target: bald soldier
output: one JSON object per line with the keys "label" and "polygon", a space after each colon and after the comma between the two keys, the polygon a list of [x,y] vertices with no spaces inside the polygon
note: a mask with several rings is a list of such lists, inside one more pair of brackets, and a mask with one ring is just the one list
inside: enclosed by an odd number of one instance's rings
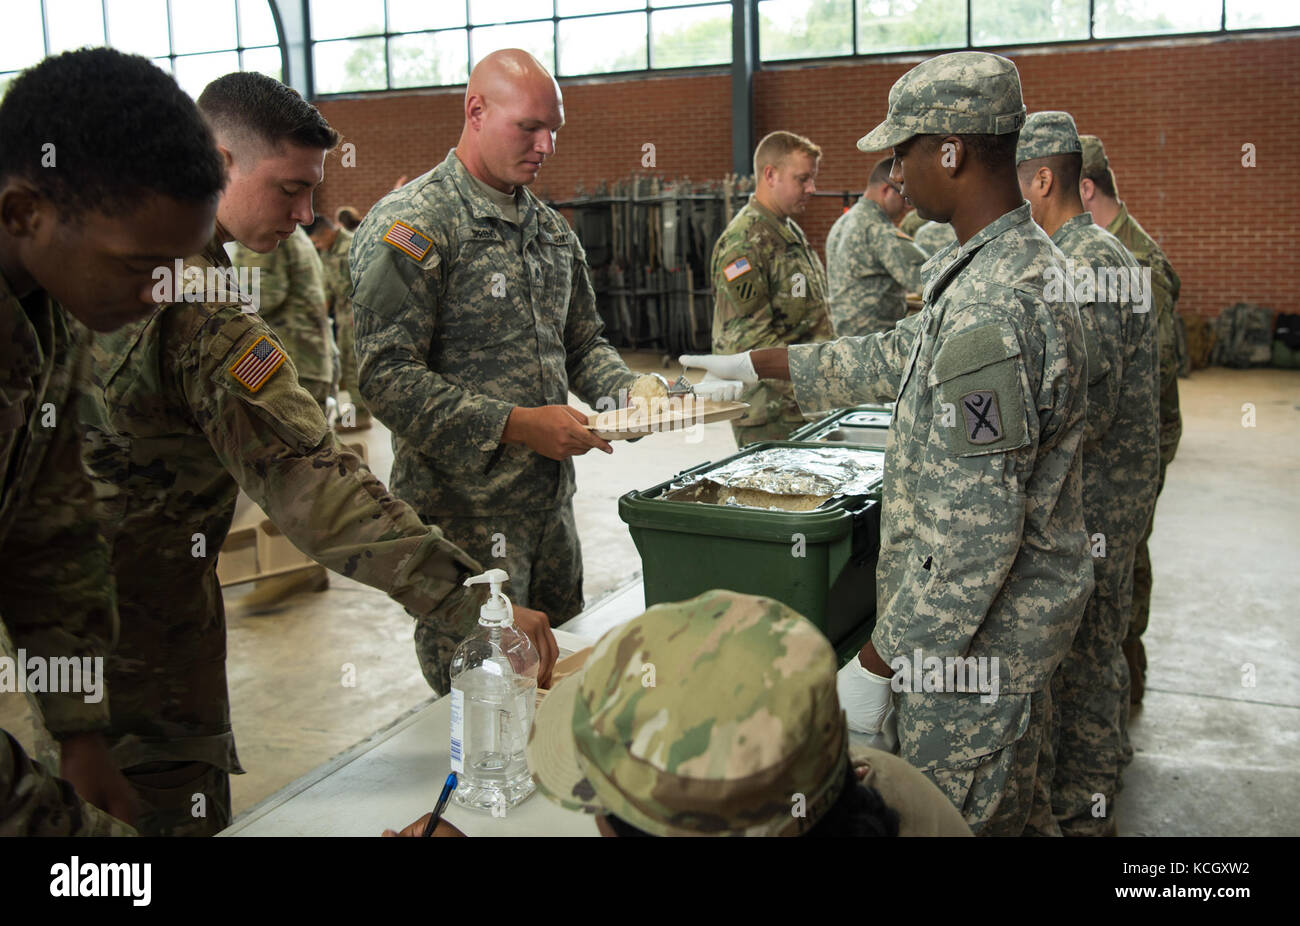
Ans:
{"label": "bald soldier", "polygon": [[[814,191],[821,149],[803,136],[777,131],[760,140],[754,155],[755,191],[716,241],[711,262],[715,302],[711,344],[715,354],[735,354],[753,349],[827,340],[832,336],[825,271],[794,216],[803,214]],[[746,386],[739,396],[752,407],[731,424],[739,447],[760,440],[782,440],[804,422],[790,384],[769,379]]]}
{"label": "bald soldier", "polygon": [[[924,772],[953,802],[978,836],[1056,832],[1050,802],[1051,677],[1068,650],[1093,584],[1082,513],[1081,447],[1085,422],[1085,348],[1078,310],[1073,301],[1045,299],[1047,281],[1063,270],[1059,251],[1032,220],[1016,179],[1015,146],[1025,115],[1018,72],[1010,60],[989,53],[963,52],[931,58],[906,73],[890,90],[888,118],[857,143],[862,151],[894,150],[894,181],[925,218],[952,223],[961,247],[951,260],[924,265],[924,308],[885,333],[728,357],[682,357],[683,364],[703,366],[721,380],[792,379],[801,408],[816,409],[897,400],[886,452],[877,588],[878,616],[872,638],[841,672],[839,691],[852,730],[879,734],[893,705],[901,756]],[[939,682],[923,665],[934,658],[953,671]]]}
{"label": "bald soldier", "polygon": [[[15,645],[48,666],[101,667],[118,629],[108,551],[94,514],[94,492],[82,466],[75,405],[77,376],[86,359],[85,344],[73,341],[71,321],[105,333],[148,313],[155,265],[182,257],[210,237],[224,175],[211,135],[190,98],[153,61],[98,47],[52,56],[14,78],[0,104],[0,443],[0,616]],[[112,762],[104,736],[113,704],[102,687],[95,697],[79,672],[80,686],[33,696],[42,723],[60,744],[62,782],[28,759],[15,739],[0,730],[0,835],[125,835],[134,816],[131,788]],[[71,169],[53,169],[44,160],[50,151]]]}
{"label": "bald soldier", "polygon": [[897,189],[889,178],[892,159],[886,158],[877,162],[870,174],[866,191],[850,210],[835,221],[827,237],[826,246],[831,315],[836,337],[863,335],[888,330],[907,313],[905,293],[920,293],[920,270],[928,255],[894,223],[906,207]]}
{"label": "bald soldier", "polygon": [[542,609],[557,623],[577,614],[583,607],[583,568],[572,504],[575,481],[572,457],[596,449],[611,454],[611,446],[587,428],[587,417],[566,403],[570,389],[594,407],[610,407],[618,390],[632,387],[637,379],[604,337],[584,250],[565,220],[528,189],[555,148],[555,135],[564,123],[563,100],[556,80],[528,53],[511,48],[488,55],[474,67],[465,93],[463,134],[441,164],[378,201],[355,234],[350,254],[360,389],[371,410],[394,434],[393,488],[425,518],[435,520],[485,566],[506,569],[512,601]]}
{"label": "bald soldier", "polygon": [[[1083,169],[1080,187],[1083,204],[1096,222],[1118,238],[1130,251],[1141,266],[1150,270],[1157,330],[1160,391],[1159,410],[1160,462],[1157,485],[1157,498],[1163,487],[1168,465],[1173,461],[1182,433],[1177,377],[1179,363],[1176,306],[1180,288],[1180,280],[1162,249],[1131,215],[1123,201],[1118,199],[1115,178],[1101,142],[1096,136],[1084,135],[1081,139],[1083,150]],[[1147,661],[1141,638],[1148,625],[1152,579],[1148,542],[1154,520],[1147,526],[1136,553],[1132,613],[1124,650],[1130,673],[1130,703],[1140,703],[1144,692]],[[1126,762],[1132,758],[1132,750],[1126,743]]]}
{"label": "bald soldier", "polygon": [[[153,295],[159,303],[144,320],[94,341],[92,381],[87,385],[85,461],[105,498],[102,526],[110,544],[121,618],[119,645],[108,665],[113,756],[141,798],[140,830],[150,834],[213,834],[230,822],[229,774],[242,772],[231,727],[225,670],[226,632],[216,565],[242,487],[295,545],[322,565],[388,593],[416,618],[416,650],[425,677],[436,691],[447,692],[451,652],[477,619],[478,598],[460,583],[480,565],[391,493],[331,432],[315,399],[297,381],[296,362],[230,279],[223,241],[236,240],[264,254],[312,216],[312,191],[322,181],[324,156],[338,136],[314,107],[279,82],[258,73],[235,73],[209,83],[197,101],[212,128],[230,179],[219,201],[215,237],[185,261],[183,279],[200,281],[188,302],[166,288],[176,268],[158,267]],[[556,648],[544,615],[519,606],[514,617],[541,652],[540,680],[553,664]]]}
{"label": "bald soldier", "polygon": [[1020,134],[1017,152],[1019,185],[1036,221],[1066,256],[1066,276],[1052,292],[1065,299],[1072,289],[1080,310],[1087,350],[1087,412],[1083,451],[1083,497],[1085,526],[1090,537],[1095,586],[1070,649],[1053,679],[1052,693],[1056,711],[1052,797],[1054,813],[1065,836],[1115,835],[1115,807],[1122,756],[1122,719],[1128,702],[1128,673],[1122,648],[1131,614],[1133,559],[1154,505],[1158,464],[1156,338],[1150,291],[1129,251],[1115,237],[1095,224],[1078,197],[1082,150],[1072,116],[1065,112],[1047,111],[1031,114]]}

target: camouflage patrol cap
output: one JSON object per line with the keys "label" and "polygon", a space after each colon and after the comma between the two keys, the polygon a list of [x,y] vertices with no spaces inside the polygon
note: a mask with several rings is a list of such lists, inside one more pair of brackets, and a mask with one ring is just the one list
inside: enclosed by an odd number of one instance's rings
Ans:
{"label": "camouflage patrol cap", "polygon": [[1109,169],[1109,163],[1103,146],[1097,135],[1079,135],[1083,162],[1083,174],[1088,175],[1098,175]]}
{"label": "camouflage patrol cap", "polygon": [[1081,153],[1081,146],[1075,123],[1071,114],[1061,111],[1040,111],[1029,115],[1018,139],[1016,157],[1016,163],[1063,154]]}
{"label": "camouflage patrol cap", "polygon": [[856,143],[860,151],[869,152],[886,150],[918,134],[1006,134],[1020,129],[1024,122],[1025,113],[1018,70],[1008,58],[984,52],[957,52],[936,57],[921,63],[901,77],[890,90],[888,118]]}
{"label": "camouflage patrol cap", "polygon": [[653,835],[798,835],[813,826],[841,794],[847,769],[847,728],[836,690],[837,659],[827,640],[810,622],[785,605],[768,598],[715,589],[688,601],[654,606],[639,617],[606,633],[596,644],[581,671],[557,684],[538,708],[527,749],[528,764],[544,795],[570,809],[611,814]]}

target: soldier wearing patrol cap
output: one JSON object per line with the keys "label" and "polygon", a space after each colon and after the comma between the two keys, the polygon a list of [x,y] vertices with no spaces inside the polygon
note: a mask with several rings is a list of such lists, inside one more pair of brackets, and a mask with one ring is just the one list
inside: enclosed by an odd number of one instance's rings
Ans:
{"label": "soldier wearing patrol cap", "polygon": [[[481,569],[478,563],[391,493],[331,432],[314,397],[298,384],[295,360],[234,284],[220,285],[231,265],[221,242],[235,239],[262,253],[271,250],[299,221],[310,220],[312,192],[323,176],[323,158],[338,136],[319,113],[291,89],[262,74],[244,72],[216,79],[198,97],[230,174],[218,207],[215,238],[185,262],[182,281],[196,274],[205,283],[194,302],[173,291],[141,321],[94,340],[83,412],[88,428],[83,457],[104,498],[100,524],[110,543],[121,619],[119,643],[107,665],[113,756],[142,800],[141,831],[153,835],[213,834],[231,821],[229,774],[241,772],[228,708],[224,608],[215,566],[242,487],[295,545],[322,565],[388,593],[416,618],[416,652],[429,685],[445,693],[451,652],[475,622],[479,598],[460,582]],[[516,620],[539,648],[544,676],[555,659],[555,645],[544,615],[516,607]]]}
{"label": "soldier wearing patrol cap", "polygon": [[[1129,212],[1123,201],[1118,199],[1115,178],[1101,142],[1096,136],[1085,135],[1081,137],[1083,163],[1080,191],[1083,203],[1098,224],[1104,227],[1127,247],[1141,266],[1150,270],[1157,329],[1157,346],[1160,389],[1159,406],[1160,465],[1157,486],[1157,498],[1163,487],[1167,468],[1174,458],[1182,432],[1177,378],[1180,356],[1176,305],[1180,289],[1180,280],[1162,249]],[[1145,686],[1146,656],[1141,637],[1148,627],[1152,578],[1148,542],[1153,524],[1150,520],[1139,544],[1135,560],[1132,614],[1123,650],[1130,670],[1130,701],[1135,704],[1141,702]],[[1126,738],[1126,762],[1132,758],[1132,751]]]}
{"label": "soldier wearing patrol cap", "polygon": [[905,232],[894,225],[894,221],[904,208],[902,197],[889,178],[892,159],[884,158],[872,169],[865,193],[851,209],[835,221],[827,237],[826,246],[831,314],[836,337],[861,335],[888,330],[907,313],[905,293],[920,293],[920,267],[928,257]]}
{"label": "soldier wearing patrol cap", "polygon": [[1030,204],[1033,217],[1065,255],[1067,276],[1055,290],[1064,299],[1074,289],[1083,324],[1087,353],[1087,412],[1083,451],[1084,523],[1090,537],[1096,586],[1070,650],[1053,679],[1052,694],[1058,722],[1054,744],[1053,809],[1064,835],[1104,835],[1116,832],[1114,809],[1122,752],[1121,721],[1128,701],[1128,673],[1121,647],[1130,619],[1134,554],[1154,505],[1158,463],[1156,345],[1151,296],[1129,251],[1113,236],[1095,224],[1079,198],[1081,147],[1072,116],[1066,112],[1049,111],[1030,114],[1018,140],[1017,159],[1021,192]]}
{"label": "soldier wearing patrol cap", "polygon": [[878,835],[970,835],[969,828],[942,794],[915,769],[893,755],[870,748],[850,754],[849,737],[836,689],[836,655],[817,627],[786,606],[768,598],[715,589],[688,601],[654,606],[635,619],[606,633],[596,644],[580,672],[558,683],[539,706],[528,744],[528,764],[544,795],[568,808],[598,814],[597,824],[604,835],[821,836]]}
{"label": "soldier wearing patrol cap", "polygon": [[[712,282],[715,292],[712,341],[714,353],[730,354],[758,348],[827,340],[833,333],[828,309],[826,276],[822,264],[793,217],[802,214],[813,192],[821,150],[808,139],[788,132],[773,132],[760,141],[754,154],[755,191],[719,237],[712,254]],[[756,441],[783,439],[804,422],[789,383],[766,381],[744,387],[740,399],[751,406],[744,416],[731,422],[738,446]]]}
{"label": "soldier wearing patrol cap", "polygon": [[[923,217],[952,224],[960,244],[946,262],[928,261],[924,269],[924,307],[886,333],[729,357],[682,357],[683,364],[703,366],[721,380],[788,377],[803,410],[897,400],[886,456],[877,597],[879,610],[873,637],[840,673],[840,692],[852,730],[880,732],[893,700],[901,756],[927,774],[961,811],[977,835],[1059,833],[1051,814],[1049,757],[1050,679],[1069,648],[1093,584],[1082,514],[1081,446],[1086,405],[1085,348],[1077,305],[1043,297],[1050,276],[1064,272],[1059,252],[1032,219],[1018,189],[1014,148],[1026,115],[1014,63],[993,53],[963,52],[931,58],[905,74],[890,90],[888,118],[857,143],[864,152],[894,148],[894,180]],[[954,670],[939,680],[911,667],[935,659]],[[989,673],[978,691],[966,673],[979,665]]]}

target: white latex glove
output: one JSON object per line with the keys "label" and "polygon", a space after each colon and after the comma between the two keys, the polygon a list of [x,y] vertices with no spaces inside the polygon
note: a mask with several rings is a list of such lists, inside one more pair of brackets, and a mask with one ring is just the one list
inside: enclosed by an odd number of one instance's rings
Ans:
{"label": "white latex glove", "polygon": [[696,367],[704,369],[713,379],[737,381],[744,383],[756,383],[759,378],[756,374],[749,351],[730,355],[682,355],[677,359],[683,367]]}
{"label": "white latex glove", "polygon": [[738,380],[719,379],[711,373],[707,373],[701,381],[693,387],[696,395],[700,398],[720,402],[731,402],[739,399],[745,384]]}
{"label": "white latex glove", "polygon": [[899,744],[897,734],[897,721],[896,708],[891,706],[883,722],[880,733],[866,735],[867,739],[866,745],[890,753],[897,754]]}
{"label": "white latex glove", "polygon": [[864,734],[881,734],[886,716],[892,708],[891,678],[876,675],[862,666],[856,654],[837,674],[837,690],[841,706],[845,710],[848,727],[851,731]]}

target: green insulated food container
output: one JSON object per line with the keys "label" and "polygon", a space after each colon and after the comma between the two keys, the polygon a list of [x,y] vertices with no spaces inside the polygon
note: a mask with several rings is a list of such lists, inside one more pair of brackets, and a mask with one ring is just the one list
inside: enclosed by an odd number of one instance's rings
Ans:
{"label": "green insulated food container", "polygon": [[[722,588],[771,597],[786,603],[818,626],[836,648],[843,664],[869,637],[875,619],[875,573],[879,544],[879,480],[869,494],[835,497],[812,511],[794,512],[670,500],[665,498],[675,484],[721,467],[744,456],[773,447],[801,447],[824,450],[825,446],[789,441],[755,443],[719,462],[701,464],[649,489],[630,492],[620,498],[618,507],[642,558],[646,606],[687,599],[711,589]],[[881,461],[881,451],[845,446],[844,452],[871,454]]]}

